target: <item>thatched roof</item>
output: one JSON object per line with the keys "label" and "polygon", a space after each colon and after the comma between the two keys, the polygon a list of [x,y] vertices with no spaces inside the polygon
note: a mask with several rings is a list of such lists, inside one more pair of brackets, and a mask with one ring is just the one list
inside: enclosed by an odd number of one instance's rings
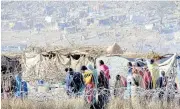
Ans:
{"label": "thatched roof", "polygon": [[114,44],[108,47],[106,51],[107,51],[108,54],[123,54],[123,51],[120,46],[116,43],[114,43]]}

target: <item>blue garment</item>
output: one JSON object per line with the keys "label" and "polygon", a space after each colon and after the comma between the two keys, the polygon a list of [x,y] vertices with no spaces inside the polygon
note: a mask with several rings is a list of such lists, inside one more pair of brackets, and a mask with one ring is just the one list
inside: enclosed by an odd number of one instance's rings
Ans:
{"label": "blue garment", "polygon": [[41,85],[45,84],[44,83],[44,81],[42,80],[38,80],[38,84]]}
{"label": "blue garment", "polygon": [[73,79],[73,75],[71,75],[68,73],[67,73],[65,81],[66,87],[66,91],[71,92],[72,92],[71,83]]}
{"label": "blue garment", "polygon": [[22,89],[24,92],[28,92],[27,82],[23,81],[22,84]]}
{"label": "blue garment", "polygon": [[22,96],[25,97],[28,95],[28,91],[27,82],[23,81],[22,84],[22,92],[23,90]]}
{"label": "blue garment", "polygon": [[20,76],[21,75],[16,75],[15,78],[16,81],[15,94],[16,97],[20,97],[21,95],[22,84],[22,80]]}
{"label": "blue garment", "polygon": [[[160,88],[165,87],[167,82],[167,77],[159,77],[157,81],[156,82],[156,87]],[[165,86],[163,84],[163,80],[164,78]]]}

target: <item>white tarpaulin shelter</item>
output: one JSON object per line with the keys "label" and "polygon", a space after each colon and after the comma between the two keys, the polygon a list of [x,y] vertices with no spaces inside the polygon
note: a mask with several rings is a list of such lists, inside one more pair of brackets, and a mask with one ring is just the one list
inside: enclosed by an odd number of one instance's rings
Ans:
{"label": "white tarpaulin shelter", "polygon": [[179,90],[180,82],[180,57],[179,59],[177,54],[174,54],[174,55],[169,58],[169,59],[164,62],[160,64],[159,65],[160,72],[163,71],[165,71],[166,75],[172,78],[173,79],[174,77],[174,80],[176,83]]}
{"label": "white tarpaulin shelter", "polygon": [[128,59],[118,56],[104,56],[97,58],[96,62],[96,66],[98,66],[97,68],[99,71],[99,61],[101,60],[105,61],[104,62],[109,68],[110,73],[111,77],[110,81],[110,85],[113,86],[115,82],[116,75],[118,75],[118,74],[123,76],[126,77],[128,69],[127,64],[129,61]]}
{"label": "white tarpaulin shelter", "polygon": [[[101,54],[101,50],[97,49],[94,52],[92,49],[88,48],[87,49],[75,50],[70,49],[60,50],[54,51],[42,52],[42,50],[36,51],[25,52],[23,60],[24,64],[23,62],[24,67],[23,78],[25,80],[35,80],[40,79],[58,81],[64,79],[65,73],[64,69],[67,67],[71,67],[72,68],[76,71],[79,72],[82,65],[92,64],[94,67],[95,59],[99,54],[98,55],[99,51]],[[93,53],[95,54],[90,54]]]}
{"label": "white tarpaulin shelter", "polygon": [[177,54],[174,54],[173,56],[164,62],[159,64],[160,68],[159,66],[160,71],[165,71],[167,75],[168,74],[169,74],[173,68],[174,67],[176,67],[177,61],[176,56],[177,58]]}

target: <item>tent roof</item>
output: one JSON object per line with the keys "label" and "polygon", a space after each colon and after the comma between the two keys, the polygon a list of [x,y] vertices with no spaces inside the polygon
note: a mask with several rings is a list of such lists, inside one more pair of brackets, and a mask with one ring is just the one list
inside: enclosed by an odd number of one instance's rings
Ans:
{"label": "tent roof", "polygon": [[123,54],[123,51],[120,46],[116,43],[114,43],[114,44],[108,47],[107,49],[107,53],[110,54]]}
{"label": "tent roof", "polygon": [[33,52],[42,54],[46,54],[50,52],[54,53],[58,53],[63,55],[74,54],[80,54],[84,55],[97,56],[106,54],[105,48],[99,47],[95,46],[97,47],[90,46],[92,47],[74,47],[70,48],[58,47],[49,47],[45,48],[41,47],[31,47],[27,48],[25,52]]}

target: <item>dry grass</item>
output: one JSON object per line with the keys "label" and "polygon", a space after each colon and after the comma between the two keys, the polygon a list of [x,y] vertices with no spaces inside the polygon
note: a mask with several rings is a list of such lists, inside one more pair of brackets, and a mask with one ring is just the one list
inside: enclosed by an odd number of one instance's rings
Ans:
{"label": "dry grass", "polygon": [[66,100],[52,101],[54,100],[50,101],[42,102],[38,102],[30,100],[22,100],[24,101],[17,99],[12,99],[10,100],[2,100],[1,103],[1,108],[4,109],[84,109],[84,104],[85,104],[83,100],[81,99],[70,99]]}
{"label": "dry grass", "polygon": [[[43,102],[38,102],[30,100],[18,100],[18,99],[2,100],[1,103],[2,109],[89,109],[89,105],[85,104],[85,103],[83,99],[73,98],[71,99],[65,100],[53,101],[55,100]],[[111,100],[110,101],[107,105],[107,109],[180,109],[180,107],[177,102],[174,102],[167,104],[167,102],[161,103],[163,102],[157,101],[153,101],[139,100],[137,99],[132,102],[129,100],[122,100],[118,98],[115,98]]]}

